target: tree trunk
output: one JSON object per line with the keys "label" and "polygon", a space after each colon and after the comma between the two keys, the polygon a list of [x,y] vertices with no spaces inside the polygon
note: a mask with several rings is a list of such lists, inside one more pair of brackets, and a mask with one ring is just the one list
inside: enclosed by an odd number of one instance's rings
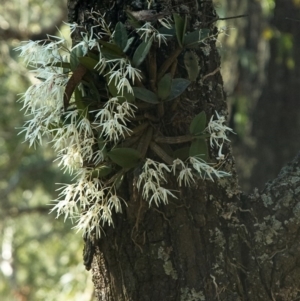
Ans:
{"label": "tree trunk", "polygon": [[[241,300],[261,301],[272,300],[296,300],[300,295],[300,278],[298,273],[299,245],[297,241],[299,230],[299,207],[298,200],[300,191],[297,187],[300,180],[299,164],[300,156],[295,159],[291,165],[283,170],[277,180],[267,185],[263,193],[243,197],[239,189],[230,147],[227,143],[223,150],[226,158],[221,170],[230,172],[233,176],[213,181],[200,180],[189,188],[178,187],[174,179],[168,177],[168,188],[178,191],[178,198],[158,207],[148,205],[137,192],[136,185],[138,173],[134,172],[127,176],[126,183],[122,185],[123,197],[129,206],[123,208],[123,214],[114,215],[114,227],[105,228],[106,235],[96,241],[87,241],[85,248],[85,262],[88,268],[91,264],[97,300],[114,301],[133,301],[162,300],[166,301]],[[165,107],[165,113],[160,120],[160,127],[164,134],[185,135],[194,116],[204,110],[209,118],[216,112],[226,115],[226,105],[222,79],[219,71],[220,63],[218,51],[214,39],[209,39],[207,43],[195,51],[201,66],[200,76],[183,95],[176,106]],[[124,18],[123,8],[146,9],[138,4],[144,1],[100,1],[69,1],[69,21],[75,21],[79,24],[89,26],[87,14],[91,9],[102,12],[107,11],[106,17],[114,24],[118,23],[118,18]],[[177,1],[173,9],[180,13],[195,12],[198,8],[199,16],[189,13],[189,31],[198,20],[201,28],[210,28],[211,33],[217,33],[214,23],[216,17],[212,1],[191,2]],[[175,46],[171,44],[163,53],[159,48],[156,54],[158,67],[170,56]],[[180,77],[187,77],[182,54],[178,58],[176,73]],[[170,1],[159,1],[158,12],[170,6]],[[149,152],[149,156],[156,160],[160,159],[153,153]],[[216,155],[212,148],[209,153],[213,159]]]}

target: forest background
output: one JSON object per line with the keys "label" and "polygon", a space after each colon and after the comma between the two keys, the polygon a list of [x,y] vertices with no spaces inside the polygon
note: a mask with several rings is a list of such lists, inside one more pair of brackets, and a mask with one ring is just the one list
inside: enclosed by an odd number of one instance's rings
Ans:
{"label": "forest background", "polygon": [[[29,72],[13,50],[23,40],[42,40],[47,34],[68,36],[67,26],[62,23],[67,21],[67,1],[52,0],[46,1],[29,0],[25,1],[10,1],[2,0],[0,7],[0,200],[0,300],[32,301],[39,300],[93,300],[93,286],[89,272],[85,271],[82,261],[83,244],[81,235],[75,233],[70,222],[63,223],[63,219],[55,219],[55,214],[49,214],[51,201],[57,197],[56,184],[70,181],[68,174],[63,174],[54,162],[55,158],[51,149],[47,143],[37,149],[29,148],[28,143],[23,143],[24,137],[18,133],[25,120],[21,110],[22,104],[17,102],[23,92],[35,81],[34,74]],[[247,14],[247,17],[218,21],[216,26],[226,29],[225,34],[220,35],[217,42],[222,59],[222,73],[226,90],[229,112],[229,125],[238,135],[231,136],[233,151],[236,159],[241,188],[247,193],[261,188],[265,182],[275,178],[281,167],[291,160],[299,150],[298,140],[300,125],[299,88],[298,82],[300,77],[300,0],[224,0],[214,2],[220,18]]]}

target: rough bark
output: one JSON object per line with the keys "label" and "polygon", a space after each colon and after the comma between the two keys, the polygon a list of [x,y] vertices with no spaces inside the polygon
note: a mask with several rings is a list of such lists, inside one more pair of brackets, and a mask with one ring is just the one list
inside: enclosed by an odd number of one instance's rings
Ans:
{"label": "rough bark", "polygon": [[300,286],[299,277],[299,211],[300,205],[299,201],[300,161],[300,153],[292,162],[283,168],[275,180],[266,184],[264,190],[259,193],[257,191],[252,195],[243,198],[243,208],[241,217],[245,226],[245,234],[242,245],[243,256],[248,260],[244,261],[246,274],[245,281],[245,287],[247,290],[248,300],[297,300],[299,297],[299,290]]}
{"label": "rough bark", "polygon": [[[168,205],[150,208],[137,192],[136,185],[137,178],[134,172],[128,176],[123,188],[123,196],[129,206],[124,208],[124,214],[114,216],[114,228],[105,228],[106,236],[95,242],[88,241],[85,248],[85,259],[87,266],[91,263],[97,301],[108,301],[139,301],[162,300],[166,301],[219,300],[248,300],[252,301],[281,300],[296,300],[299,296],[300,282],[298,274],[299,246],[297,241],[299,230],[299,190],[297,187],[300,180],[300,155],[284,170],[274,182],[267,184],[264,192],[244,197],[239,190],[234,164],[229,145],[225,145],[226,159],[221,169],[231,172],[233,176],[212,182],[200,180],[190,188],[179,188],[173,179],[169,178],[169,187],[178,191],[178,199],[173,199]],[[214,41],[210,41],[206,48],[197,49],[201,64],[200,79],[213,72],[211,76],[194,84],[181,98],[180,102],[176,108],[165,108],[166,113],[161,120],[161,127],[164,132],[178,135],[187,133],[190,122],[194,115],[204,110],[209,117],[216,111],[226,114],[226,106],[221,75],[217,70],[220,66],[219,55]],[[83,1],[69,1],[69,20],[89,26],[85,17],[86,10],[97,9],[102,11],[111,8],[107,15],[113,23],[118,21],[119,11],[131,3],[116,2],[114,7],[109,1],[91,1],[87,4]],[[209,23],[216,18],[212,1],[198,2],[200,14],[201,26],[210,28],[215,33],[214,25]],[[186,77],[182,66],[183,57],[179,57],[176,73]],[[158,52],[158,66],[169,56],[169,52]],[[176,5],[183,3],[195,12],[195,3],[186,3],[177,0]],[[160,1],[164,6],[175,5],[165,1]],[[191,16],[191,23],[196,21],[197,17]],[[172,44],[167,51],[172,51]],[[156,159],[153,153],[148,154]]]}

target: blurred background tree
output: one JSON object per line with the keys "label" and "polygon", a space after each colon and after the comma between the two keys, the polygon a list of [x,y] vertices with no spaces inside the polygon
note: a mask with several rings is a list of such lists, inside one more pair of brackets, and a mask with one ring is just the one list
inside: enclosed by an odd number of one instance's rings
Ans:
{"label": "blurred background tree", "polygon": [[237,162],[237,167],[242,188],[246,192],[256,187],[260,190],[266,182],[275,178],[282,167],[294,158],[299,151],[300,111],[299,103],[300,67],[299,53],[300,49],[300,0],[294,0],[250,0],[228,1],[217,4],[220,16],[230,16],[248,13],[248,17],[219,22],[219,26],[224,26],[228,28],[227,34],[221,38],[222,72],[228,97],[228,102],[231,113],[230,120],[230,126],[239,134],[233,138],[233,149]]}
{"label": "blurred background tree", "polygon": [[32,0],[18,1],[8,1],[2,0],[0,7],[0,101],[1,105],[0,116],[0,197],[1,201],[0,218],[0,299],[4,301],[49,300],[92,300],[93,287],[89,274],[84,268],[82,261],[82,238],[80,234],[75,235],[70,223],[64,224],[62,220],[55,220],[55,214],[49,215],[50,203],[57,195],[55,183],[63,183],[71,180],[53,164],[54,156],[45,139],[44,147],[29,148],[27,143],[23,143],[24,137],[18,133],[26,118],[20,110],[22,106],[17,100],[20,96],[35,79],[34,74],[30,73],[18,58],[18,53],[12,50],[23,40],[38,40],[46,38],[46,34],[59,35],[58,29],[66,36],[69,34],[62,22],[67,20],[67,14],[66,1],[55,0],[43,1]]}
{"label": "blurred background tree", "polygon": [[[56,219],[53,214],[48,215],[50,202],[57,197],[55,183],[69,182],[68,176],[57,169],[51,149],[45,140],[44,146],[35,150],[22,143],[24,137],[17,135],[16,127],[21,127],[24,121],[18,94],[24,92],[36,78],[19,61],[17,55],[13,50],[23,40],[39,40],[45,38],[47,34],[58,35],[58,27],[66,37],[68,34],[61,21],[67,21],[66,1],[53,0],[45,1],[30,0],[24,1],[2,0],[0,8],[0,192],[1,199],[0,218],[0,243],[1,247],[0,264],[0,300],[93,300],[93,287],[90,279],[82,264],[82,238],[71,230],[72,225]],[[230,125],[237,134],[233,139],[233,147],[243,190],[248,191],[256,187],[261,188],[266,181],[274,178],[281,167],[291,160],[299,149],[298,137],[300,124],[298,98],[298,91],[300,84],[300,58],[300,22],[300,0],[228,0],[215,2],[220,17],[228,17],[248,13],[248,17],[217,22],[218,27],[227,26],[226,34],[219,37],[220,51],[222,58],[222,72],[228,97],[230,112]]]}

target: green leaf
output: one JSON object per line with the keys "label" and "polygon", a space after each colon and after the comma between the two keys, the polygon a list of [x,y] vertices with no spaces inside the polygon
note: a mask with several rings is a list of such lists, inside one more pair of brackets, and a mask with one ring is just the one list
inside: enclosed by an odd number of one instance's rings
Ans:
{"label": "green leaf", "polygon": [[206,141],[203,139],[194,139],[196,140],[192,141],[189,151],[189,156],[193,157],[196,156],[206,161],[208,160],[208,149]]}
{"label": "green leaf", "polygon": [[172,77],[170,73],[166,73],[158,83],[158,97],[162,100],[164,100],[170,95],[172,82]]}
{"label": "green leaf", "polygon": [[197,135],[201,134],[204,130],[206,126],[206,115],[204,111],[202,111],[202,112],[195,116],[192,121],[190,125],[190,126],[189,130],[192,135]]}
{"label": "green leaf", "polygon": [[127,44],[128,38],[126,29],[123,23],[119,22],[116,24],[114,36],[114,41],[120,48],[120,49],[124,50]]}
{"label": "green leaf", "polygon": [[191,51],[186,51],[185,55],[184,56],[184,64],[188,73],[190,81],[196,81],[197,78],[200,70],[199,65],[198,56],[197,58],[196,54]]}
{"label": "green leaf", "polygon": [[85,66],[88,70],[95,71],[95,67],[98,63],[98,61],[90,57],[85,56],[83,57],[79,57],[78,59],[81,64]]}
{"label": "green leaf", "polygon": [[114,163],[124,168],[130,168],[136,166],[141,157],[141,155],[137,150],[130,148],[115,148],[108,152],[107,155]]}
{"label": "green leaf", "polygon": [[132,37],[128,39],[127,42],[127,43],[124,49],[122,50],[125,52],[128,50],[134,40],[134,37]]}
{"label": "green leaf", "polygon": [[201,30],[194,31],[185,35],[184,43],[184,47],[191,48],[197,47],[202,40],[206,38],[209,34],[210,30],[208,29],[199,29]]}
{"label": "green leaf", "polygon": [[79,60],[78,58],[83,56],[83,52],[81,47],[79,46],[80,47],[73,48],[70,54],[70,66],[72,71],[73,71],[77,68],[79,64]]}
{"label": "green leaf", "polygon": [[109,83],[108,86],[109,91],[112,96],[115,97],[125,97],[127,101],[133,103],[135,99],[135,95],[129,92],[127,87],[124,87],[123,91],[123,95],[120,90],[120,92],[119,93],[116,84],[115,86],[115,81],[114,79],[109,82],[109,79],[109,76],[106,76],[106,80],[108,84],[108,81]]}
{"label": "green leaf", "polygon": [[99,55],[91,51],[88,51],[87,56],[93,58],[93,59],[98,61],[99,59]]}
{"label": "green leaf", "polygon": [[70,57],[70,63],[71,69],[72,71],[76,69],[79,63],[77,52],[78,52],[78,49],[82,49],[80,47],[76,47],[71,50]]}
{"label": "green leaf", "polygon": [[97,88],[94,80],[92,80],[87,83],[89,84],[87,84],[90,90],[90,93],[93,98],[94,98],[93,101],[100,101],[101,97],[99,92]]}
{"label": "green leaf", "polygon": [[143,41],[137,48],[133,56],[132,63],[132,64],[134,67],[138,67],[144,60],[149,52],[150,49],[152,44],[152,40],[148,40],[147,42]]}
{"label": "green leaf", "polygon": [[54,63],[50,63],[45,66],[56,67],[60,68],[69,69],[70,71],[71,67],[71,64],[67,62],[56,62]]}
{"label": "green leaf", "polygon": [[183,161],[184,161],[189,157],[189,153],[190,147],[183,147],[185,148],[181,148],[174,151],[173,156],[174,159],[178,158]]}
{"label": "green leaf", "polygon": [[100,149],[105,157],[107,155],[107,151],[105,146],[106,146],[105,140],[101,137],[99,137],[97,143],[98,141],[98,145],[99,151]]}
{"label": "green leaf", "polygon": [[190,47],[194,45],[198,45],[200,40],[201,40],[201,29],[199,30],[188,33],[185,37],[185,41],[184,46],[186,47]]}
{"label": "green leaf", "polygon": [[116,179],[114,182],[114,186],[116,190],[118,190],[123,182],[125,177],[125,176],[124,174],[120,174]]}
{"label": "green leaf", "polygon": [[159,102],[159,100],[156,94],[151,91],[144,88],[138,87],[133,87],[133,89],[135,97],[139,99],[148,103],[154,104],[158,104]]}
{"label": "green leaf", "polygon": [[108,165],[103,165],[98,168],[96,168],[93,172],[93,176],[95,176],[101,178],[106,176],[111,173],[112,169],[112,166]]}
{"label": "green leaf", "polygon": [[176,32],[174,27],[168,28],[164,27],[160,27],[158,30],[160,34],[169,35],[171,39],[172,36],[175,36]]}
{"label": "green leaf", "polygon": [[118,45],[111,43],[106,42],[102,40],[98,40],[98,41],[101,45],[101,52],[105,57],[105,58],[109,59],[122,58],[126,57],[122,50]]}
{"label": "green leaf", "polygon": [[125,11],[128,18],[128,21],[131,26],[136,29],[141,27],[142,26],[140,22],[131,14],[129,10],[127,10]]}
{"label": "green leaf", "polygon": [[75,102],[77,109],[82,110],[86,109],[85,108],[84,104],[83,104],[81,91],[78,89],[78,85],[75,89],[74,93],[75,97]]}
{"label": "green leaf", "polygon": [[189,80],[181,78],[175,78],[177,79],[173,79],[171,89],[170,95],[168,97],[165,101],[169,101],[174,99],[181,95],[186,89],[190,84],[191,83]]}
{"label": "green leaf", "polygon": [[176,13],[173,13],[173,18],[174,18],[176,34],[178,42],[178,44],[182,47],[183,47],[185,35],[187,22],[187,18],[186,14],[183,20],[180,15]]}

